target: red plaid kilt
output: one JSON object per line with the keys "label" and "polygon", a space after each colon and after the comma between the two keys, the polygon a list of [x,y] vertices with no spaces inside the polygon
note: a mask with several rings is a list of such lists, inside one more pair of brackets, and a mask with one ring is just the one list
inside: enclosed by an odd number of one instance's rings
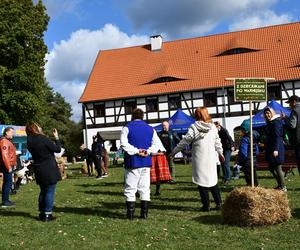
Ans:
{"label": "red plaid kilt", "polygon": [[167,182],[171,180],[171,176],[170,174],[169,167],[167,159],[165,155],[152,155],[152,166],[150,172],[150,176],[151,182],[152,184],[161,183]]}

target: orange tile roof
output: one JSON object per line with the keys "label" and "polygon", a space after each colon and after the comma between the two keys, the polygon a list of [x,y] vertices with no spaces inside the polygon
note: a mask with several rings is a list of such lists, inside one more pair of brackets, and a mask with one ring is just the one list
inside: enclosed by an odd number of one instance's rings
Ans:
{"label": "orange tile roof", "polygon": [[[167,42],[163,42],[162,49],[154,52],[150,50],[150,45],[146,45],[102,51],[98,55],[84,91],[79,102],[87,102],[132,97],[143,96],[203,89],[215,88],[232,85],[232,81],[225,81],[225,78],[241,77],[272,77],[278,81],[300,79],[300,67],[292,67],[300,64],[300,22],[287,24],[208,36]],[[227,50],[239,47],[260,50],[256,52],[222,56],[215,56]],[[165,76],[175,77],[186,80],[170,82],[146,84],[152,80]]]}

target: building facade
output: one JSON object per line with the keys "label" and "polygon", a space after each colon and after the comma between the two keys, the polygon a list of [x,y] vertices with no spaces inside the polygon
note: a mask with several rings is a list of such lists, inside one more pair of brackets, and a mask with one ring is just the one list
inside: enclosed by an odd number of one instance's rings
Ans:
{"label": "building facade", "polygon": [[[234,102],[234,95],[233,82],[227,82],[225,78],[262,77],[270,77],[276,79],[268,83],[268,100],[274,99],[284,106],[288,97],[295,94],[300,96],[300,46],[295,44],[300,38],[300,23],[288,24],[211,36],[163,43],[160,36],[151,37],[149,45],[105,51],[99,53],[83,94],[80,100],[83,106],[83,116],[86,128],[84,134],[86,144],[90,146],[92,142],[92,136],[100,131],[104,139],[111,140],[119,139],[121,129],[123,125],[130,121],[132,110],[137,107],[145,111],[145,121],[154,126],[169,118],[180,108],[187,114],[193,116],[194,109],[201,106],[206,106],[214,120],[219,120],[233,135],[233,129],[249,116],[249,103]],[[257,103],[253,102],[254,113],[265,106],[267,102]]]}

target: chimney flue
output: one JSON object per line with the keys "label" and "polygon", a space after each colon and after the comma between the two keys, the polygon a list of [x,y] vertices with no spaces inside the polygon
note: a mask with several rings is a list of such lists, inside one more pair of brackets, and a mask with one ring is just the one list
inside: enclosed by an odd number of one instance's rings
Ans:
{"label": "chimney flue", "polygon": [[162,36],[160,35],[154,35],[156,36],[151,36],[150,39],[151,47],[151,51],[157,51],[161,50],[162,44]]}

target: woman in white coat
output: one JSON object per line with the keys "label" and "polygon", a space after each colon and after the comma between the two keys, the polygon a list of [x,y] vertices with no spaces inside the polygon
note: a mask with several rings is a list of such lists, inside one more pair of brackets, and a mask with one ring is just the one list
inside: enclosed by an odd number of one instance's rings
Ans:
{"label": "woman in white coat", "polygon": [[171,153],[172,156],[184,149],[185,144],[192,144],[192,180],[198,187],[203,206],[200,211],[209,211],[210,209],[208,189],[210,190],[216,204],[216,210],[220,210],[222,202],[220,192],[217,184],[218,180],[216,163],[217,161],[217,152],[221,161],[224,161],[223,151],[217,128],[214,125],[206,107],[200,107],[195,110],[195,116],[196,122],[192,124],[184,138],[181,140]]}

